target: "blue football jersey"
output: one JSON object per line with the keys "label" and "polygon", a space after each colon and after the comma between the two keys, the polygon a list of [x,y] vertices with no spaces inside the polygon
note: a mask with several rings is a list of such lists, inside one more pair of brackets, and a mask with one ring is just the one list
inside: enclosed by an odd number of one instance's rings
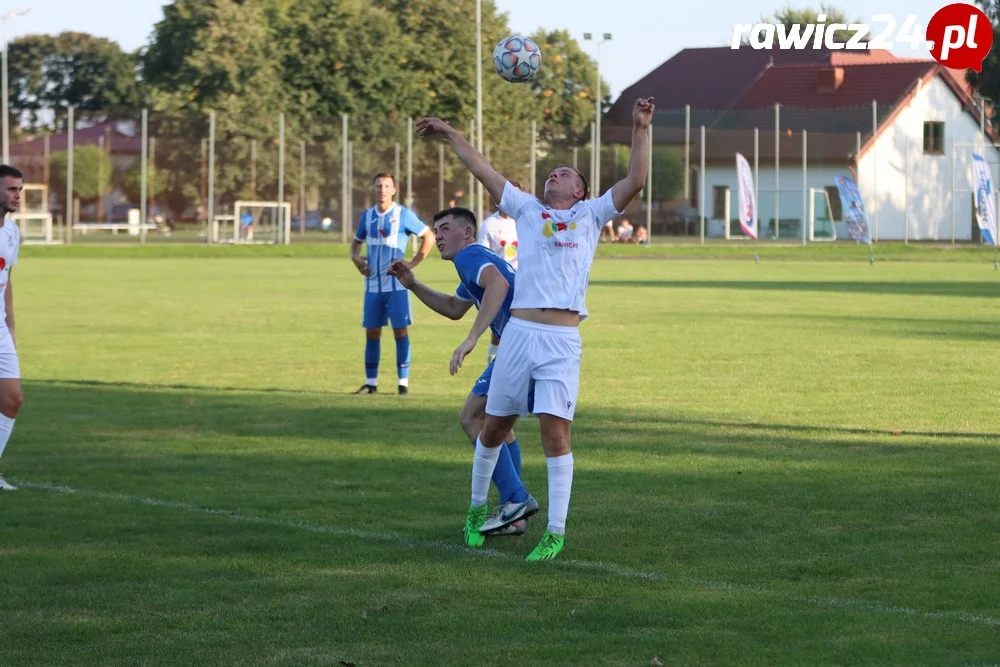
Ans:
{"label": "blue football jersey", "polygon": [[366,282],[366,291],[377,293],[399,291],[406,291],[394,276],[387,275],[389,267],[393,261],[404,258],[409,235],[413,234],[419,236],[429,231],[426,225],[410,210],[395,203],[385,214],[379,213],[377,207],[368,208],[361,216],[355,236],[355,241],[366,241],[369,270]]}
{"label": "blue football jersey", "polygon": [[457,253],[454,259],[454,265],[461,281],[455,293],[457,299],[474,302],[477,308],[481,307],[485,289],[478,283],[482,270],[488,266],[495,266],[507,281],[510,286],[501,309],[491,323],[491,329],[498,338],[502,337],[502,332],[511,315],[510,306],[514,296],[515,272],[510,264],[487,247],[477,244],[471,244]]}

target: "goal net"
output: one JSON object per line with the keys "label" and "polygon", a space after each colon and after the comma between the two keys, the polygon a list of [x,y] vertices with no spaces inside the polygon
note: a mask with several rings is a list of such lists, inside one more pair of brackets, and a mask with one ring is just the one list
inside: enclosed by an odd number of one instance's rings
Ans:
{"label": "goal net", "polygon": [[18,225],[21,234],[22,242],[29,244],[48,243],[53,243],[53,223],[48,204],[48,187],[43,184],[25,183],[23,186],[20,210],[16,213],[11,215],[11,219]]}
{"label": "goal net", "polygon": [[818,188],[810,188],[809,209],[809,241],[837,241],[837,235],[833,209],[827,190]]}
{"label": "goal net", "polygon": [[270,201],[237,201],[234,205],[232,226],[234,230],[233,243],[259,243],[286,244],[290,243],[290,204]]}
{"label": "goal net", "polygon": [[27,244],[54,243],[52,217],[50,213],[29,213],[19,212],[11,215],[11,220],[18,225],[21,236],[22,242]]}

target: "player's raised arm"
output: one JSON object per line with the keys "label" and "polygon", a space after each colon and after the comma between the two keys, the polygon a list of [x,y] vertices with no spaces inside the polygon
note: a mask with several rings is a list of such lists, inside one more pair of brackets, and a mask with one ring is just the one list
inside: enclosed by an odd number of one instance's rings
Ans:
{"label": "player's raised arm", "polygon": [[456,130],[443,121],[435,118],[423,118],[416,123],[416,131],[419,136],[428,138],[435,137],[441,137],[447,140],[453,151],[468,169],[484,186],[495,201],[501,201],[507,179],[496,171],[486,158],[480,153]]}
{"label": "player's raised arm", "polygon": [[633,110],[633,124],[632,139],[628,173],[624,178],[613,186],[611,190],[613,203],[617,211],[624,211],[627,206],[646,184],[647,176],[649,155],[648,132],[650,132],[652,117],[655,107],[652,97],[638,99],[635,103]]}
{"label": "player's raised arm", "polygon": [[473,301],[464,301],[457,298],[453,295],[448,295],[437,291],[417,281],[409,264],[403,260],[396,260],[389,267],[388,274],[395,276],[404,287],[412,292],[417,298],[431,309],[440,314],[453,320],[461,319],[473,305]]}

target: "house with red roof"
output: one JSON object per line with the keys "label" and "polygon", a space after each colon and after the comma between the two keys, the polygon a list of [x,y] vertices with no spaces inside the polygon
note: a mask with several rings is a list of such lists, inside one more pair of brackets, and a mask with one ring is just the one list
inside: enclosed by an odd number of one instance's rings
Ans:
{"label": "house with red roof", "polygon": [[[689,149],[686,201],[706,218],[707,235],[725,236],[726,224],[739,235],[735,206],[737,181],[734,155],[741,152],[755,168],[761,236],[793,239],[825,236],[831,226],[846,238],[834,177],[847,174],[856,181],[864,201],[873,235],[879,240],[971,240],[979,237],[974,218],[972,153],[979,152],[993,165],[995,180],[1000,159],[984,108],[965,82],[965,72],[950,70],[930,60],[904,59],[886,51],[772,50],[716,48],[684,49],[624,91],[607,113],[603,141],[628,143],[632,104],[637,96],[655,96],[654,143]],[[704,153],[700,142],[704,127]]]}

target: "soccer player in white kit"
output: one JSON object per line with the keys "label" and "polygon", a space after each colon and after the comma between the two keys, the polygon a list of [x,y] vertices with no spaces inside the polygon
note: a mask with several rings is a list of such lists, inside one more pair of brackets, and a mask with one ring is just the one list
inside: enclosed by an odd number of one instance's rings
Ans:
{"label": "soccer player in white kit", "polygon": [[[518,266],[517,250],[518,246],[518,241],[515,223],[514,219],[499,209],[499,204],[494,201],[497,211],[481,222],[478,236],[477,243],[490,248],[493,252],[507,261],[516,272]],[[487,363],[492,362],[495,357],[500,340],[494,335],[488,348],[487,357]],[[511,185],[520,190],[522,186],[516,181],[510,181]]]}
{"label": "soccer player in white kit", "polygon": [[[4,451],[11,434],[16,416],[23,401],[18,357],[15,349],[13,298],[11,278],[12,268],[17,264],[20,241],[20,233],[16,221],[7,219],[8,215],[18,210],[23,186],[23,177],[20,171],[8,165],[0,165],[0,252],[0,318],[2,322],[0,326],[0,457]],[[13,491],[17,489],[0,475],[0,490]]]}
{"label": "soccer player in white kit", "polygon": [[[502,527],[486,522],[489,483],[505,436],[519,418],[531,412],[539,416],[542,443],[547,462],[549,498],[547,531],[526,560],[533,561],[554,559],[563,549],[573,473],[570,432],[578,396],[581,348],[579,324],[586,317],[585,294],[601,227],[623,211],[645,185],[648,157],[648,134],[654,109],[653,100],[639,98],[634,105],[632,140],[628,174],[598,199],[586,200],[589,188],[581,173],[568,166],[557,167],[547,178],[542,201],[513,187],[499,172],[454,129],[439,119],[424,118],[415,125],[419,136],[445,138],[457,156],[517,223],[519,266],[511,313],[495,362],[483,429],[477,441],[472,474],[471,501],[466,520],[466,533],[477,528],[482,532]],[[517,513],[503,508],[493,516],[508,523],[520,519]]]}

